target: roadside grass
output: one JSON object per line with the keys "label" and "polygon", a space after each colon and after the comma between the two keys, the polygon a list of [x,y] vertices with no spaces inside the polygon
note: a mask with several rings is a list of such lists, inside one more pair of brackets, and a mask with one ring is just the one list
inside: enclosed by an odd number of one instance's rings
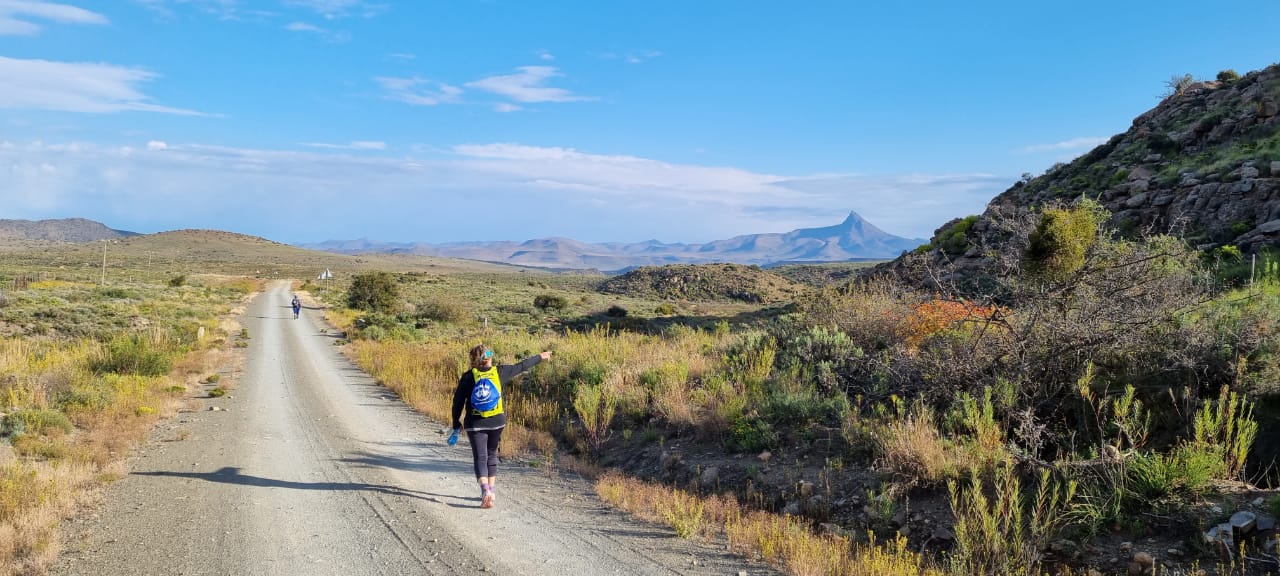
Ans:
{"label": "roadside grass", "polygon": [[223,360],[228,334],[220,329],[219,317],[234,312],[238,304],[259,286],[259,282],[206,276],[190,278],[185,286],[127,283],[104,288],[90,284],[62,281],[35,281],[22,290],[7,291],[0,326],[9,336],[0,338],[0,437],[0,574],[43,573],[59,554],[59,522],[72,514],[94,486],[122,477],[123,460],[160,418],[170,416],[182,407],[188,386]]}
{"label": "roadside grass", "polygon": [[943,576],[946,572],[907,547],[906,538],[899,537],[879,545],[872,535],[866,543],[854,544],[847,536],[814,534],[806,520],[743,507],[731,496],[712,495],[699,496],[659,484],[642,481],[608,471],[596,481],[596,492],[606,503],[648,521],[667,524],[682,538],[726,537],[732,550],[739,554],[770,563],[795,576]]}

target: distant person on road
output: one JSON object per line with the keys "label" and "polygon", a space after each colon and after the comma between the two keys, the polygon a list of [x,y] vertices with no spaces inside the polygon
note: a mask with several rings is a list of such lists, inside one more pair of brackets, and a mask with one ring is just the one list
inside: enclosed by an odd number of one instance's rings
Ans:
{"label": "distant person on road", "polygon": [[301,307],[301,303],[300,298],[295,294],[292,299],[291,304],[293,312],[294,319],[299,318]]}
{"label": "distant person on road", "polygon": [[460,377],[454,396],[452,410],[452,423],[455,432],[464,426],[471,446],[476,477],[481,489],[481,508],[491,508],[495,500],[495,486],[498,463],[498,448],[502,432],[507,422],[503,404],[503,385],[509,383],[515,377],[540,363],[551,359],[552,354],[549,350],[527,358],[517,364],[496,366],[493,362],[493,352],[488,346],[481,344],[471,349],[469,354],[471,368]]}

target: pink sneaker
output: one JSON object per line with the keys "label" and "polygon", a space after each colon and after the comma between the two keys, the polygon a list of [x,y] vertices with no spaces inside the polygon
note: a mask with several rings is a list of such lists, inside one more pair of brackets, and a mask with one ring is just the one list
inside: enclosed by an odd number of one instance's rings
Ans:
{"label": "pink sneaker", "polygon": [[490,508],[493,506],[495,499],[495,494],[491,491],[487,491],[483,496],[481,504],[481,508],[486,509]]}

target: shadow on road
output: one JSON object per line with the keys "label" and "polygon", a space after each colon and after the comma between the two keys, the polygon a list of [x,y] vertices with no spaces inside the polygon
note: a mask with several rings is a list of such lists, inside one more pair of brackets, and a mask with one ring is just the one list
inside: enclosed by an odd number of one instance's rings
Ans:
{"label": "shadow on road", "polygon": [[345,491],[370,491],[395,496],[402,496],[440,502],[434,494],[391,486],[362,483],[320,482],[297,482],[272,479],[242,474],[239,467],[224,467],[216,471],[207,473],[158,471],[150,472],[134,472],[133,475],[190,478],[222,483],[261,487],[306,490]]}
{"label": "shadow on road", "polygon": [[[373,468],[385,468],[409,471],[428,472],[467,473],[472,471],[469,465],[461,462],[432,458],[413,459],[377,454],[372,452],[362,451],[350,456],[342,458],[338,461],[360,467]],[[416,443],[402,443],[410,446],[421,446]],[[400,443],[385,443],[384,444],[395,445]]]}

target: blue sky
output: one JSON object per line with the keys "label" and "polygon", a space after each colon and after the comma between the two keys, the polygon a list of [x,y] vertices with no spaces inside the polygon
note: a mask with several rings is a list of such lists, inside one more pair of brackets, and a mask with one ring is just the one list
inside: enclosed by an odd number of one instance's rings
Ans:
{"label": "blue sky", "polygon": [[1280,38],[1262,23],[1280,21],[1280,2],[772,2],[743,0],[612,2],[365,0],[0,0],[0,218],[88,217],[133,232],[213,227],[291,243],[352,238],[435,242],[564,236],[590,241],[700,241],[838,223],[852,209],[890,233],[923,238],[948,219],[977,212],[1025,172],[1039,173],[1127,129],[1133,118],[1157,104],[1170,77],[1187,73],[1208,80],[1227,67],[1243,73],[1280,61]]}

